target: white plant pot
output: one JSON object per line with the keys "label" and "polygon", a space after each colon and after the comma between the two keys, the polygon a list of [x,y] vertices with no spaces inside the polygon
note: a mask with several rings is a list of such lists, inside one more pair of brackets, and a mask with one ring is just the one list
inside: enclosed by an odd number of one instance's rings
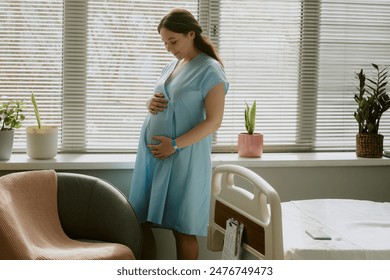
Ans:
{"label": "white plant pot", "polygon": [[39,129],[38,126],[27,126],[26,129],[27,154],[30,158],[35,159],[50,159],[55,157],[57,153],[58,133],[58,127],[54,126],[42,126]]}
{"label": "white plant pot", "polygon": [[14,137],[14,130],[3,130],[1,131],[0,132],[0,160],[9,160],[12,152]]}

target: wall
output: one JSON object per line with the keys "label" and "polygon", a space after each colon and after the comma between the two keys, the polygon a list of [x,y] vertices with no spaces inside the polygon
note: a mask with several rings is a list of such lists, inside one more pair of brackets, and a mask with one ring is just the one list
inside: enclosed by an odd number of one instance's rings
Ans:
{"label": "wall", "polygon": [[[286,201],[302,199],[325,198],[342,198],[365,199],[377,201],[390,201],[390,167],[386,159],[386,164],[375,166],[366,165],[360,166],[301,166],[295,167],[287,166],[273,167],[252,167],[250,168],[260,175],[272,185],[278,192],[282,201]],[[110,182],[118,187],[127,197],[131,183],[132,169],[76,169],[74,170],[66,168],[66,170],[57,169],[56,171],[81,173],[99,177]],[[160,229],[156,229],[155,233],[158,246],[158,259],[175,259],[174,240],[170,231]],[[200,259],[216,259],[220,258],[221,254],[208,251],[206,238],[199,238],[200,246]],[[0,172],[0,176],[17,170],[4,170],[4,163]]]}
{"label": "wall", "polygon": [[[377,201],[390,201],[390,166],[378,166],[350,167],[347,166],[343,167],[285,167],[263,168],[250,168],[260,175],[272,185],[277,191],[282,201],[286,201],[302,199],[327,198],[343,198],[366,199]],[[65,170],[57,169],[57,171],[64,172],[72,172],[85,174],[99,177],[112,183],[116,186],[127,196],[130,188],[132,173],[132,169],[108,170]],[[0,176],[15,171],[11,170],[0,170]]]}

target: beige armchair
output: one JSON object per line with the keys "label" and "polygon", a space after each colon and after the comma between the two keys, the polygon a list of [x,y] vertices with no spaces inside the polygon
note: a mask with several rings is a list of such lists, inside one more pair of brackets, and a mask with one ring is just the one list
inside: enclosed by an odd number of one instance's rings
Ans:
{"label": "beige armchair", "polygon": [[72,173],[58,173],[53,170],[43,170],[41,171],[30,171],[13,173],[0,177],[0,259],[128,259],[136,259],[140,257],[142,248],[142,237],[141,228],[134,211],[124,195],[112,185],[100,179],[90,176]]}

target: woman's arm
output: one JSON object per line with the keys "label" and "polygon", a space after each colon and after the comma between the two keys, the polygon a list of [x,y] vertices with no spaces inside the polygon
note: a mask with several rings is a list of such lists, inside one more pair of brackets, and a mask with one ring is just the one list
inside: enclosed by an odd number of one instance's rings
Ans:
{"label": "woman's arm", "polygon": [[189,146],[201,140],[209,135],[214,132],[218,130],[221,125],[223,119],[225,100],[225,87],[223,83],[217,85],[211,89],[206,97],[205,102],[206,116],[205,120],[186,133],[182,135],[176,139],[176,143],[179,148]]}
{"label": "woman's arm", "polygon": [[[192,129],[187,132],[176,139],[176,144],[180,149],[191,145],[201,140],[217,130],[221,125],[223,117],[225,104],[225,87],[224,83],[220,83],[211,89],[207,95],[205,101],[206,116],[205,120],[200,123]],[[148,145],[155,157],[163,159],[171,155],[175,152],[172,145],[172,139],[164,136],[155,136],[154,139],[162,142],[156,145]]]}

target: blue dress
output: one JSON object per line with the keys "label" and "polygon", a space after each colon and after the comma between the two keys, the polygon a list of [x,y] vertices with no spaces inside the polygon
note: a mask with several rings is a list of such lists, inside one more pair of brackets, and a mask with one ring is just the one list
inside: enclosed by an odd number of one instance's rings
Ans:
{"label": "blue dress", "polygon": [[153,142],[152,136],[166,136],[170,138],[176,138],[190,130],[205,119],[205,99],[209,91],[215,86],[221,83],[225,84],[225,94],[228,89],[228,83],[222,67],[216,60],[201,52],[194,58],[169,82],[167,80],[177,64],[177,60],[173,61],[165,67],[155,86],[154,93],[163,93],[168,102],[168,106],[164,111],[157,114],[148,114],[142,127],[135,166],[130,189],[129,199],[136,212],[140,222],[149,222],[187,234],[202,236],[206,236],[209,212],[211,176],[212,169],[211,162],[211,135],[192,145],[181,149],[169,157],[163,160],[154,158],[146,145]]}

